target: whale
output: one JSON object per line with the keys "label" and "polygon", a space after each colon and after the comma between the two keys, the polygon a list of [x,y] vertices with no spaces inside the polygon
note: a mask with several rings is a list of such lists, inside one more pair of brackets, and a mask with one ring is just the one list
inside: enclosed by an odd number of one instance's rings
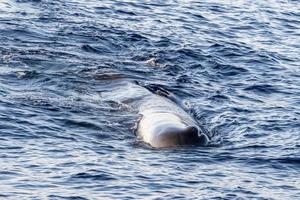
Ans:
{"label": "whale", "polygon": [[116,86],[113,91],[103,96],[109,96],[110,100],[113,100],[122,104],[130,105],[138,113],[139,117],[135,126],[135,133],[138,139],[155,148],[168,148],[182,146],[206,146],[209,141],[208,137],[202,130],[195,119],[191,116],[185,108],[175,101],[172,94],[165,90],[159,89],[152,90],[136,83],[128,82],[122,82]]}

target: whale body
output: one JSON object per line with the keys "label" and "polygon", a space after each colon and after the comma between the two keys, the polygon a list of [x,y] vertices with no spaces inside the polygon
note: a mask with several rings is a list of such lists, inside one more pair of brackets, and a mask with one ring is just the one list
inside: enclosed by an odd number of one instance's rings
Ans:
{"label": "whale body", "polygon": [[191,145],[198,145],[203,146],[207,145],[209,139],[201,130],[194,119],[180,106],[166,97],[156,94],[141,86],[134,83],[129,82],[127,83],[123,83],[119,85],[117,91],[116,91],[108,96],[116,101],[128,104],[135,108],[140,115],[140,120],[138,120],[136,128],[136,133],[139,139],[151,146],[157,148],[164,148]]}

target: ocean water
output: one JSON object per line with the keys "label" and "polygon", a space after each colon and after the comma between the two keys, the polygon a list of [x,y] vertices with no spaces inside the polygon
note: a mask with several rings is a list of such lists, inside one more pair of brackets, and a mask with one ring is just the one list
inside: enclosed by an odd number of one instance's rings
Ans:
{"label": "ocean water", "polygon": [[[300,199],[300,1],[284,0],[254,1],[180,0],[114,0],[0,0],[0,199],[281,199]],[[172,93],[191,108],[191,113],[202,127],[207,130],[211,138],[210,146],[169,149],[153,149],[137,140],[133,130],[139,115],[135,108],[124,103],[103,98],[103,93],[119,94],[112,86],[122,80],[137,82],[146,87],[160,87]]]}

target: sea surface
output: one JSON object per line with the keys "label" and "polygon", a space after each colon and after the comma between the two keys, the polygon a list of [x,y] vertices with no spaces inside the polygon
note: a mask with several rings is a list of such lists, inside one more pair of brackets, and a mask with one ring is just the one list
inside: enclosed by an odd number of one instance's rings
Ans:
{"label": "sea surface", "polygon": [[[52,200],[69,199],[83,200],[88,199],[262,199],[300,199],[300,2],[296,0],[247,0],[241,1],[215,0],[59,0],[0,0],[0,199],[48,199]],[[103,93],[112,92],[110,96],[119,95],[112,85],[124,80],[148,87],[161,88],[168,91],[190,107],[190,113],[209,134],[211,141],[207,147],[186,147],[167,149],[154,149],[137,140],[133,130],[138,117],[137,109],[125,103],[103,98]]]}

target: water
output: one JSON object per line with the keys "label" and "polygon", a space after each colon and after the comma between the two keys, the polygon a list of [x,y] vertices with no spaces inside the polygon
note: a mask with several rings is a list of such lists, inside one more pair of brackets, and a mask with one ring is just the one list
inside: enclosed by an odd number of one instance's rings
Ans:
{"label": "water", "polygon": [[[199,199],[300,199],[300,194],[300,55],[300,5],[298,1],[215,1],[137,1],[31,0],[1,0],[0,5],[0,159],[0,199]],[[194,116],[201,125],[209,131],[212,141],[208,147],[183,148],[159,150],[149,148],[135,139],[133,126],[138,117],[135,108],[122,103],[103,99],[103,93],[112,90],[112,85],[123,79],[138,82],[142,85],[160,87],[172,92],[185,103],[190,105]]]}

